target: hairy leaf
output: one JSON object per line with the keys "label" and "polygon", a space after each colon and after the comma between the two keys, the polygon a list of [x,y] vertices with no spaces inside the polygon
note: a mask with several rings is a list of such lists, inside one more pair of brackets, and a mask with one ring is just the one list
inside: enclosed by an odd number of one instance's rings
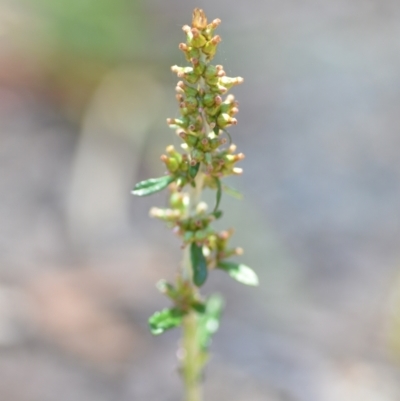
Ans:
{"label": "hairy leaf", "polygon": [[162,177],[150,179],[137,183],[133,189],[132,194],[139,196],[146,196],[162,190],[167,187],[170,183],[174,181],[174,177],[167,175]]}
{"label": "hairy leaf", "polygon": [[233,278],[242,284],[256,286],[260,283],[255,272],[249,267],[243,264],[236,263],[232,262],[219,262],[217,267],[225,271]]}
{"label": "hairy leaf", "polygon": [[150,329],[152,334],[157,335],[161,334],[165,331],[169,329],[174,328],[180,325],[184,316],[184,312],[176,308],[172,308],[170,309],[165,309],[161,311],[154,313],[149,319],[149,323]]}

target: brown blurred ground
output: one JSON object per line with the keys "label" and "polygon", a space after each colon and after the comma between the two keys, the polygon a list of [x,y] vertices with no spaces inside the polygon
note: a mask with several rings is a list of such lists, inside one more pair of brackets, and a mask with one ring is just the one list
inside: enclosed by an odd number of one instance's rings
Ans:
{"label": "brown blurred ground", "polygon": [[220,274],[212,277],[204,290],[224,293],[228,304],[221,328],[213,344],[214,357],[206,375],[206,400],[265,401],[397,401],[400,397],[399,373],[400,321],[399,239],[400,211],[400,116],[400,5],[395,1],[253,1],[235,4],[224,0],[198,3],[98,1],[58,3],[45,0],[13,2],[0,1],[0,251],[0,401],[71,401],[178,400],[180,391],[175,354],[179,333],[175,331],[154,339],[147,331],[147,316],[168,303],[155,290],[154,283],[161,278],[172,278],[180,257],[179,244],[159,222],[148,219],[148,208],[165,203],[164,195],[135,200],[129,193],[136,180],[163,173],[158,156],[175,137],[164,124],[165,118],[177,114],[173,91],[175,80],[168,66],[184,61],[176,46],[184,37],[179,27],[189,22],[193,7],[202,6],[210,18],[219,17],[224,21],[219,30],[223,40],[217,61],[224,64],[229,75],[246,77],[244,85],[234,90],[240,102],[239,126],[231,131],[235,142],[246,155],[244,176],[231,183],[246,193],[243,202],[224,197],[225,226],[238,226],[235,241],[246,249],[244,258],[259,274],[263,285],[255,290],[241,287]]}

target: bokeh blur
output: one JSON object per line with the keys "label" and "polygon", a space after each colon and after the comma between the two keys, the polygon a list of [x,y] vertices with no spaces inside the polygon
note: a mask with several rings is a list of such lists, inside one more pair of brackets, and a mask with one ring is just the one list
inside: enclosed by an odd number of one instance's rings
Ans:
{"label": "bokeh blur", "polygon": [[399,401],[400,397],[400,6],[399,0],[250,0],[242,3],[225,0],[178,1],[100,0],[0,0],[0,401],[174,401],[180,399],[181,390],[175,354],[179,337],[177,329],[154,339],[147,329],[147,316],[169,303],[154,288],[160,278],[172,279],[180,259],[179,243],[161,223],[148,218],[148,208],[165,204],[165,193],[138,199],[129,194],[136,181],[164,173],[159,157],[168,143],[179,143],[164,121],[178,114],[174,94],[176,79],[169,66],[185,62],[177,46],[184,38],[181,26],[190,22],[193,7],[202,7],[210,19],[222,18],[218,32],[223,39],[217,58],[230,76],[244,76],[245,84],[232,90],[240,102],[239,125],[230,131],[236,144],[245,154],[244,175],[230,182],[245,194],[243,201],[223,197],[224,227],[238,227],[233,241],[245,249],[243,260],[258,272],[262,285],[255,289],[241,286],[222,274],[213,274],[205,287],[205,293],[221,292],[227,304],[221,327],[212,345],[213,358],[206,372],[205,389],[207,401]]}

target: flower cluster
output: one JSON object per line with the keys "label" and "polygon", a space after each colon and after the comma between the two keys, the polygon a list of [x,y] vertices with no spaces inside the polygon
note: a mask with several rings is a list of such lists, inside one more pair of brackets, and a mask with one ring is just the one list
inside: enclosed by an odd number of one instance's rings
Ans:
{"label": "flower cluster", "polygon": [[[190,250],[191,277],[178,276],[177,283],[173,286],[163,281],[159,289],[173,300],[174,308],[169,310],[169,314],[163,311],[153,316],[150,320],[152,331],[157,334],[168,328],[178,325],[182,316],[191,308],[198,310],[201,303],[197,291],[193,291],[192,282],[198,288],[204,283],[210,270],[219,269],[226,271],[233,278],[245,284],[256,285],[258,281],[254,272],[245,265],[227,261],[230,257],[242,254],[242,248],[232,248],[228,242],[234,230],[218,231],[212,227],[212,222],[222,216],[219,206],[223,188],[221,179],[232,174],[237,175],[242,173],[242,169],[235,165],[244,158],[243,153],[237,153],[227,129],[237,123],[235,116],[239,111],[238,104],[233,95],[227,93],[233,86],[244,82],[242,77],[231,78],[226,76],[223,66],[210,64],[222,39],[213,33],[221,21],[215,18],[210,24],[202,10],[196,9],[193,15],[192,27],[186,25],[182,28],[186,35],[186,43],[181,43],[179,47],[191,65],[186,67],[174,66],[171,69],[180,79],[176,87],[176,96],[181,117],[167,119],[167,123],[182,141],[182,153],[170,145],[160,159],[167,168],[167,175],[138,183],[135,187],[133,193],[140,196],[148,195],[168,187],[170,192],[169,208],[151,208],[150,215],[166,222],[182,240],[182,248]],[[212,211],[208,211],[205,203],[200,201],[201,192],[205,187],[216,191],[216,203]]]}

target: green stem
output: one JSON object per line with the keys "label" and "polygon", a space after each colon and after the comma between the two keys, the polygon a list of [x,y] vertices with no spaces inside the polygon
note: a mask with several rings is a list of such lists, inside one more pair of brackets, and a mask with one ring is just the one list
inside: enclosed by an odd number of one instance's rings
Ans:
{"label": "green stem", "polygon": [[[198,330],[198,317],[195,311],[190,311],[183,321],[183,364],[182,369],[185,391],[185,397],[184,401],[201,401],[202,397],[201,384],[201,375],[202,367],[201,352],[197,336]],[[190,199],[189,214],[195,214],[196,208],[200,201],[205,175],[200,169],[195,180],[196,187],[190,190]],[[182,276],[191,288],[194,294],[198,291],[192,280],[193,271],[192,270],[190,254],[190,247],[188,244],[184,250],[182,268]]]}
{"label": "green stem", "polygon": [[185,396],[184,401],[201,401],[202,397],[202,392],[200,379],[201,379],[200,351],[197,336],[197,317],[196,313],[192,311],[185,318],[183,322],[183,345],[184,349],[183,372],[185,391]]}
{"label": "green stem", "polygon": [[200,167],[195,179],[195,187],[191,189],[189,194],[190,200],[190,211],[191,215],[196,213],[196,208],[198,204],[201,200],[201,196],[203,188],[204,183],[205,175],[202,171],[202,165],[200,165]]}

